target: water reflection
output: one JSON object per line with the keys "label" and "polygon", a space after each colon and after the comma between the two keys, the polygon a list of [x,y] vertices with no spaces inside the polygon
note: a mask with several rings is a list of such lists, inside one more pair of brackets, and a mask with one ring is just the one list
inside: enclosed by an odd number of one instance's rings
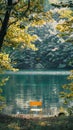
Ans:
{"label": "water reflection", "polygon": [[64,73],[57,71],[55,74],[55,70],[52,74],[52,72],[48,72],[41,74],[40,72],[36,73],[31,73],[30,75],[30,72],[26,74],[26,73],[22,72],[24,73],[19,73],[19,71],[16,75],[16,73],[10,73],[10,72],[6,75],[10,75],[10,78],[7,84],[4,88],[4,95],[6,98],[7,106],[4,110],[5,113],[24,113],[28,114],[30,110],[29,102],[32,100],[42,101],[43,105],[42,107],[44,111],[45,114],[51,113],[50,112],[51,109],[53,112],[53,108],[56,112],[58,107],[62,106],[62,100],[60,100],[59,96],[59,92],[62,91],[62,87],[61,86],[69,81],[66,80],[67,75],[68,77],[69,72],[62,72]]}

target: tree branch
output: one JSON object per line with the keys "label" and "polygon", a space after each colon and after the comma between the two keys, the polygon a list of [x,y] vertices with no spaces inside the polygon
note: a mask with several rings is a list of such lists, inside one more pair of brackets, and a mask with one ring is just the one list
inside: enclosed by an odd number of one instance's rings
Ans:
{"label": "tree branch", "polygon": [[0,32],[0,51],[1,49],[3,44],[4,38],[6,34],[8,26],[8,22],[9,22],[10,15],[12,8],[12,0],[8,0],[7,3],[7,7],[4,19],[2,23],[2,26]]}
{"label": "tree branch", "polygon": [[0,18],[1,23],[2,23],[2,19]]}

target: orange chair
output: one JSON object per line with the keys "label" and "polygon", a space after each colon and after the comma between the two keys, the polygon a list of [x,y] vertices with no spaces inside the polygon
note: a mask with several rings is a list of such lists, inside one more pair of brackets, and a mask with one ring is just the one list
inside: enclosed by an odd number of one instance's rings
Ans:
{"label": "orange chair", "polygon": [[[39,112],[42,114],[42,101],[30,101],[29,104],[30,105],[30,113],[31,113],[31,115],[34,115],[35,113],[38,113],[41,116],[39,113]],[[34,114],[33,114],[34,113]]]}

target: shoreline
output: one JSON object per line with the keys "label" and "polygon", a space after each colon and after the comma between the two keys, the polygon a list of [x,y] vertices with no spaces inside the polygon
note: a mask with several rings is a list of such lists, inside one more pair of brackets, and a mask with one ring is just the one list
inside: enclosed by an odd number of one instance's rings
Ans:
{"label": "shoreline", "polygon": [[[26,115],[26,117],[25,116],[24,114],[19,114],[19,115],[5,115],[5,114],[2,114],[2,113],[0,114],[0,130],[42,130],[43,129],[43,130],[73,130],[73,115],[68,117],[67,116],[63,116],[63,117],[48,117],[47,115],[46,117],[41,117],[41,118],[39,118],[34,116],[33,118],[30,118]],[[28,118],[26,118],[27,116]]]}
{"label": "shoreline", "polygon": [[11,114],[12,117],[23,118],[24,120],[24,118],[28,119],[32,119],[37,118],[37,119],[44,118],[48,118],[53,117],[51,118],[58,117],[58,116],[49,115],[51,116],[47,115],[43,115],[39,114],[38,115],[34,114]]}

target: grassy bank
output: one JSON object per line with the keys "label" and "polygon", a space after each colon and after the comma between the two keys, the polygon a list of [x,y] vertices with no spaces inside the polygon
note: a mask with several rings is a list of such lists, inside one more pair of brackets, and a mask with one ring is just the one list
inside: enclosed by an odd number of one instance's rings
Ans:
{"label": "grassy bank", "polygon": [[10,116],[6,115],[0,114],[0,130],[73,130],[73,116],[65,117],[66,116],[60,117],[54,117],[46,118],[42,118],[38,119],[40,118],[35,118],[31,119],[30,117],[30,119],[15,117]]}

